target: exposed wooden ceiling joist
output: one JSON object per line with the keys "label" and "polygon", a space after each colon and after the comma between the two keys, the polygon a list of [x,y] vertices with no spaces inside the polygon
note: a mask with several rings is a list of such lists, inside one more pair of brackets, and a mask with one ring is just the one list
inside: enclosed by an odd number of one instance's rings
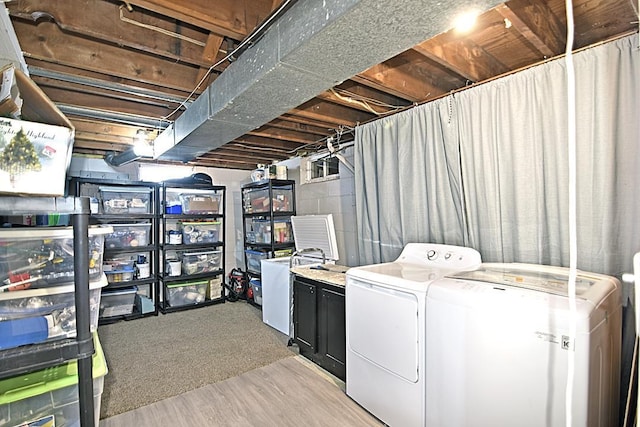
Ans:
{"label": "exposed wooden ceiling joist", "polygon": [[[129,149],[137,129],[148,123],[169,123],[185,111],[183,106],[168,120],[159,121],[186,100],[203,77],[207,77],[193,95],[193,100],[230,65],[225,60],[209,75],[209,68],[236,47],[275,10],[284,4],[284,0],[221,1],[196,0],[181,2],[166,0],[69,0],[54,2],[47,0],[14,0],[5,3],[28,65],[34,69],[33,79],[55,103],[64,108],[77,129],[74,149],[76,153],[96,155]],[[357,125],[411,106],[563,54],[566,40],[565,0],[511,0],[479,15],[475,30],[466,34],[446,31],[354,76],[229,143],[191,160],[186,164],[244,169],[253,169],[257,163],[266,163],[288,158],[303,146],[310,150],[324,146],[325,139],[341,129],[350,129]],[[633,3],[626,0],[574,0],[575,49],[638,31],[638,17]],[[344,46],[335,45],[335,58],[342,58]]]}

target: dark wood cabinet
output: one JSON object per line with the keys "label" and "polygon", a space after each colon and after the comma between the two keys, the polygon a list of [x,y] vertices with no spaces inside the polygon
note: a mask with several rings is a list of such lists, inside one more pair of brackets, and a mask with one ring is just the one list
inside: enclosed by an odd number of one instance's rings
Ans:
{"label": "dark wood cabinet", "polygon": [[316,363],[339,378],[344,380],[346,375],[345,365],[346,357],[345,318],[345,297],[344,288],[342,287],[296,275],[294,281],[294,341],[298,345],[300,354]]}
{"label": "dark wood cabinet", "polygon": [[345,315],[345,299],[344,288],[338,288],[338,290],[334,290],[327,288],[322,288],[319,296],[318,319],[318,331],[319,335],[318,346],[318,353],[322,354],[323,362],[323,366],[335,375],[344,380],[346,371],[345,364],[346,360]]}

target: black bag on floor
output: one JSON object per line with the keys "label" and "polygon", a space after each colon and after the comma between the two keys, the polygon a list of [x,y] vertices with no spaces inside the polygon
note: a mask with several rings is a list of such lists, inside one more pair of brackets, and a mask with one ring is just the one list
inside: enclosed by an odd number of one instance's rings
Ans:
{"label": "black bag on floor", "polygon": [[227,300],[233,302],[234,302],[240,299],[247,300],[248,278],[247,274],[238,268],[234,268],[229,274],[228,279],[229,284],[224,284],[228,291]]}

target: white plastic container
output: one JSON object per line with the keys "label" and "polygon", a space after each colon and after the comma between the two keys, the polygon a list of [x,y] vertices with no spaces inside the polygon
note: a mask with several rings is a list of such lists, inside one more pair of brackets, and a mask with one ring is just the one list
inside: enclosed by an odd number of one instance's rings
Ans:
{"label": "white plastic container", "polygon": [[166,272],[168,276],[175,277],[180,276],[182,273],[182,263],[180,260],[176,259],[168,259],[166,262]]}

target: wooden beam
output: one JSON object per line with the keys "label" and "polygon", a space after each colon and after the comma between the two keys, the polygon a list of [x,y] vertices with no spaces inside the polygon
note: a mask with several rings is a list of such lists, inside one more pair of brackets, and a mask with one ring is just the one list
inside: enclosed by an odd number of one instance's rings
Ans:
{"label": "wooden beam", "polygon": [[563,53],[566,39],[562,24],[555,15],[544,2],[528,0],[513,0],[497,6],[496,10],[499,14],[510,22],[512,29],[516,31],[523,37],[539,52],[546,58],[549,58]]}
{"label": "wooden beam", "polygon": [[436,66],[422,55],[412,50],[409,50],[380,64],[374,66],[352,78],[356,82],[413,102],[421,102],[441,95],[465,85],[465,81],[445,70]]}
{"label": "wooden beam", "polygon": [[350,108],[320,100],[319,98],[314,98],[300,106],[289,111],[288,114],[297,116],[305,119],[318,120],[331,123],[333,129],[342,126],[354,126],[358,123],[362,123],[372,119],[375,115],[363,112]]}
{"label": "wooden beam", "polygon": [[295,131],[285,130],[267,126],[263,126],[259,128],[249,132],[246,134],[249,135],[258,136],[270,139],[280,140],[305,144],[312,142],[319,138]]}
{"label": "wooden beam", "polygon": [[318,129],[324,129],[326,134],[330,133],[332,130],[336,128],[336,125],[326,120],[318,119],[313,119],[306,117],[299,117],[294,114],[286,113],[281,116],[277,119],[285,120],[283,121],[299,124],[306,126],[312,126]]}
{"label": "wooden beam", "polygon": [[[64,32],[85,36],[97,40],[101,40],[113,45],[131,48],[158,56],[198,66],[207,67],[214,63],[215,56],[207,61],[203,52],[206,48],[206,44],[209,31],[185,25],[171,17],[164,17],[147,13],[142,8],[129,13],[124,6],[102,0],[67,0],[60,2],[53,2],[46,0],[25,0],[18,2],[12,2],[6,5],[12,17],[36,22],[35,17],[50,16]],[[86,10],[86,13],[79,14],[78,10]]]}
{"label": "wooden beam", "polygon": [[258,152],[263,151],[277,151],[285,153],[294,150],[303,144],[290,141],[278,140],[252,135],[244,135],[232,141],[237,144],[243,144],[248,147],[252,147],[252,151],[254,150]]}
{"label": "wooden beam", "polygon": [[81,79],[88,78],[97,82],[103,81],[107,82],[106,87],[113,83],[129,88],[135,93],[139,89],[143,92],[149,91],[153,93],[165,94],[170,97],[185,99],[188,96],[189,92],[185,90],[179,90],[171,88],[158,88],[158,86],[142,82],[125,79],[118,76],[108,75],[94,71],[76,68],[62,64],[50,62],[52,60],[40,60],[29,56],[26,60],[29,69],[38,68],[49,71],[55,74],[59,74],[61,78],[56,80],[64,81],[66,76],[77,77]]}
{"label": "wooden beam", "polygon": [[508,71],[507,67],[487,52],[480,46],[467,39],[458,39],[453,36],[453,32],[447,32],[417,45],[412,49],[417,52],[445,68],[460,76],[469,83],[475,83]]}
{"label": "wooden beam", "polygon": [[273,120],[264,126],[270,127],[304,133],[315,137],[322,136],[329,134],[329,129],[322,127],[309,123],[303,123],[301,119],[301,121],[286,120],[285,116],[277,119]]}
{"label": "wooden beam", "polygon": [[[219,54],[224,38],[210,32],[202,55],[204,63],[208,65],[202,67],[199,71],[197,77],[198,82],[202,81],[209,72],[209,68],[217,62],[216,56]],[[206,78],[203,83],[203,87],[207,87]]]}
{"label": "wooden beam", "polygon": [[283,156],[281,155],[271,155],[266,153],[252,152],[247,154],[246,149],[244,153],[235,153],[228,151],[218,149],[199,157],[199,159],[206,160],[212,159],[213,160],[223,160],[247,163],[251,163],[254,167],[258,163],[271,163],[274,161],[282,160]]}
{"label": "wooden beam", "polygon": [[168,88],[190,92],[197,78],[198,68],[173,61],[165,61],[154,56],[129,50],[64,33],[53,23],[45,22],[35,26],[31,24],[20,22],[15,22],[14,27],[26,57],[59,64],[99,73],[115,76],[133,81],[146,83],[161,88]]}
{"label": "wooden beam", "polygon": [[131,114],[148,117],[154,119],[159,119],[170,113],[173,109],[163,105],[156,105],[146,102],[141,102],[135,99],[127,99],[123,97],[111,96],[102,93],[71,91],[64,87],[43,85],[41,88],[54,103],[60,103],[104,110]]}
{"label": "wooden beam", "polygon": [[238,40],[242,40],[258,25],[268,16],[272,9],[272,0],[254,0],[250,2],[239,2],[235,0],[218,0],[213,4],[208,0],[192,0],[185,2],[170,0],[128,0],[129,4],[149,10],[159,14],[172,17],[212,32]]}

